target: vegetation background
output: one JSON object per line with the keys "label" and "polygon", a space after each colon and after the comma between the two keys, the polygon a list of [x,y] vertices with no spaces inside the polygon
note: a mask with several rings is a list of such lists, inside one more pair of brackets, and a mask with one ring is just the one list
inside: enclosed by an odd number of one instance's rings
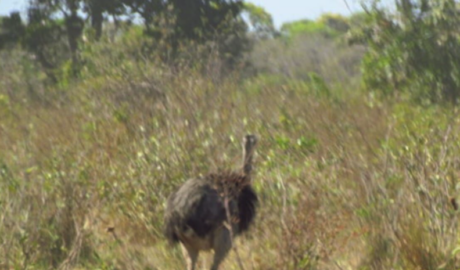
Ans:
{"label": "vegetation background", "polygon": [[[254,187],[261,196],[258,218],[250,233],[238,239],[237,247],[245,269],[400,269],[427,270],[460,268],[458,208],[460,161],[460,122],[458,102],[460,90],[460,7],[455,0],[395,0],[391,7],[372,1],[363,2],[363,12],[346,17],[326,13],[317,20],[296,21],[275,29],[270,15],[259,7],[242,1],[196,0],[30,0],[26,14],[13,13],[0,19],[0,269],[183,269],[184,263],[180,251],[169,247],[161,234],[163,212],[167,196],[187,178],[225,167],[235,167],[239,164],[241,136],[249,132],[260,136]],[[223,265],[223,269],[239,269],[233,252]],[[209,267],[209,258],[203,256],[199,266]]]}

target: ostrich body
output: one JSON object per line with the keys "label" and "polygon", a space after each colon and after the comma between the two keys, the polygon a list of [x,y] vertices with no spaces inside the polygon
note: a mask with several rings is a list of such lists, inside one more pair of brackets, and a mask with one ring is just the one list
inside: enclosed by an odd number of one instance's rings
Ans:
{"label": "ostrich body", "polygon": [[202,177],[187,180],[175,193],[171,194],[168,199],[165,217],[165,236],[173,243],[181,242],[184,251],[189,257],[187,262],[189,270],[195,270],[196,262],[200,251],[214,250],[214,257],[211,270],[217,270],[220,264],[225,258],[232,246],[232,241],[234,237],[247,230],[255,217],[257,202],[257,197],[251,186],[251,177],[253,153],[257,140],[254,135],[245,135],[243,145],[243,165],[242,172],[230,172],[212,173]]}

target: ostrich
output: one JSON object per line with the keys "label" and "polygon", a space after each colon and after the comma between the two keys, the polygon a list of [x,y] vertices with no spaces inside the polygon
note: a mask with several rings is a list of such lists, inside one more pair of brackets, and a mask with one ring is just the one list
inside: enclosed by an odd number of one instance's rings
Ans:
{"label": "ostrich", "polygon": [[171,243],[181,243],[182,249],[187,261],[187,270],[195,270],[197,260],[200,251],[214,250],[214,256],[211,270],[216,270],[224,259],[232,247],[233,238],[248,229],[254,218],[258,199],[251,185],[252,160],[257,139],[255,135],[245,135],[243,142],[243,164],[241,172],[227,172],[211,173],[202,177],[189,179],[176,191],[168,199],[165,215],[165,235]]}

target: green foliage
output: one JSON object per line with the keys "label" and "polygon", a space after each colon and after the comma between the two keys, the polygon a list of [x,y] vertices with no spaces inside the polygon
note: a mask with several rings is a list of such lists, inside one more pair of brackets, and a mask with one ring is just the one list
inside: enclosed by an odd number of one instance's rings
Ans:
{"label": "green foliage", "polygon": [[17,12],[13,12],[7,17],[2,18],[0,22],[0,50],[4,49],[7,45],[14,45],[18,43],[22,37],[25,31],[23,23],[19,13]]}
{"label": "green foliage", "polygon": [[318,20],[319,23],[322,23],[331,29],[332,29],[337,32],[342,34],[347,32],[350,28],[350,22],[349,24],[350,19],[338,14],[332,14],[326,13],[321,16]]}
{"label": "green foliage", "polygon": [[266,11],[262,7],[246,2],[244,5],[244,14],[247,14],[249,20],[250,26],[255,34],[259,38],[268,38],[273,37],[277,35],[273,22],[272,16]]}
{"label": "green foliage", "polygon": [[102,35],[102,30],[103,24],[107,19],[107,15],[117,18],[123,15],[126,15],[126,8],[123,4],[123,0],[86,0],[82,2],[84,6],[82,10],[90,16],[91,26],[95,33],[96,40],[100,39]]}
{"label": "green foliage", "polygon": [[68,48],[66,40],[66,25],[65,21],[56,19],[50,19],[51,11],[45,8],[33,7],[29,7],[27,16],[28,20],[27,24],[23,23],[19,13],[13,13],[8,17],[4,19],[1,26],[0,45],[0,49],[8,46],[10,50],[19,47],[31,53],[43,68],[48,77],[53,83],[57,83],[58,79],[59,68],[70,58],[71,52]]}
{"label": "green foliage", "polygon": [[340,84],[343,90],[351,85],[358,86],[361,78],[359,66],[366,48],[358,45],[349,45],[330,38],[314,34],[312,35],[300,35],[289,38],[289,42],[282,38],[264,40],[257,43],[250,55],[250,61],[255,68],[259,73],[268,74],[273,78],[283,76],[289,78],[306,82],[319,93],[321,92],[326,93],[328,88],[336,84]]}
{"label": "green foliage", "polygon": [[[27,8],[27,23],[23,23],[19,14],[15,13],[3,20],[0,33],[0,49],[8,45],[12,46],[20,44],[25,49],[32,53],[45,70],[49,78],[53,83],[57,83],[61,78],[68,79],[68,74],[75,78],[79,75],[86,64],[81,58],[83,42],[100,40],[102,36],[102,26],[104,22],[110,26],[106,19],[111,15],[115,20],[115,29],[122,25],[129,25],[133,16],[139,16],[144,19],[144,29],[145,41],[142,49],[150,48],[150,54],[154,54],[156,58],[170,64],[182,65],[191,59],[183,59],[185,55],[193,55],[188,52],[189,46],[204,51],[196,55],[192,62],[218,57],[223,67],[222,74],[229,68],[244,61],[244,53],[250,49],[250,43],[246,35],[247,27],[240,15],[243,9],[243,3],[239,1],[225,1],[221,0],[203,1],[186,1],[130,0],[108,1],[78,0],[65,1],[35,0],[30,2]],[[88,27],[88,20],[82,19],[86,15],[90,20],[92,31],[86,30],[87,35],[83,40],[83,34]],[[126,32],[126,27],[121,29]],[[209,50],[214,51],[209,55]]]}
{"label": "green foliage", "polygon": [[41,65],[51,80],[55,83],[58,81],[56,73],[61,65],[69,59],[70,55],[65,39],[64,31],[65,27],[63,21],[51,20],[48,18],[48,14],[43,14],[44,11],[36,9],[31,9],[29,12],[29,22],[25,27],[25,32],[21,40],[21,44],[24,49],[34,54]]}
{"label": "green foliage", "polygon": [[220,0],[192,1],[181,0],[171,0],[172,9],[172,13],[176,16],[174,26],[174,32],[177,36],[177,38],[182,38],[196,40],[204,39],[207,40],[216,35],[220,31],[228,31],[230,25],[239,15],[243,8],[243,2],[238,0],[230,0],[232,1]]}
{"label": "green foliage", "polygon": [[[166,40],[166,47],[162,47],[159,51],[164,50],[167,54],[166,58],[171,61],[180,60],[183,53],[188,51],[188,47],[193,47],[200,46],[207,47],[208,52],[199,56],[204,58],[208,58],[210,50],[220,58],[226,68],[230,68],[240,63],[244,55],[250,48],[249,40],[246,35],[247,31],[247,25],[241,17],[241,13],[243,10],[243,2],[239,0],[209,0],[203,1],[197,0],[193,1],[185,0],[171,0],[164,11],[163,15],[171,19],[164,25],[158,24],[156,20],[152,30],[155,37]],[[163,28],[171,28],[171,31],[164,33]]]}
{"label": "green foliage", "polygon": [[434,102],[447,101],[456,103],[460,92],[459,74],[460,42],[458,35],[459,16],[456,1],[452,0],[421,0],[417,1],[405,0],[395,1],[396,9],[394,13],[385,10],[377,5],[368,6],[366,25],[362,33],[369,49],[363,62],[363,81],[367,88],[381,91],[386,94],[407,93],[413,98],[421,102]]}
{"label": "green foliage", "polygon": [[331,37],[336,35],[335,31],[327,26],[324,22],[320,21],[313,21],[305,19],[306,20],[302,20],[286,23],[281,26],[281,33],[286,36],[293,37],[301,35],[311,35],[313,34],[322,35],[326,37]]}

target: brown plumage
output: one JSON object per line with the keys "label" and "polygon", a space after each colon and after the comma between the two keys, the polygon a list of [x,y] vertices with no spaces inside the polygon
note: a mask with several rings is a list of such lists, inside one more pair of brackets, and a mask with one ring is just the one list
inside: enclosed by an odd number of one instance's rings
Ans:
{"label": "brown plumage", "polygon": [[242,172],[227,172],[211,173],[203,177],[190,179],[185,182],[180,188],[169,197],[165,214],[165,236],[173,243],[180,242],[185,253],[189,256],[188,265],[189,270],[195,269],[199,251],[204,250],[214,250],[214,259],[210,270],[217,270],[220,264],[225,258],[232,246],[232,238],[247,230],[255,217],[258,199],[251,185],[252,160],[257,139],[254,135],[245,135],[243,145],[243,165]]}

